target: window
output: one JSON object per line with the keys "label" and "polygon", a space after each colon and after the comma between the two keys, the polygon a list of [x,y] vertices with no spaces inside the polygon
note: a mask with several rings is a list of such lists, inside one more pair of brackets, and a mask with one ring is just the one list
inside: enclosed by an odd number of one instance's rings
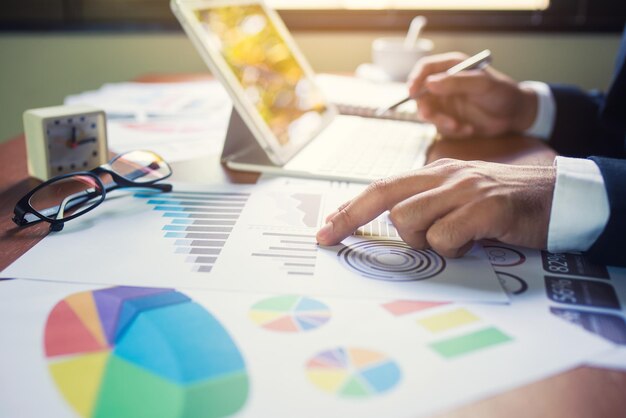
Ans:
{"label": "window", "polygon": [[288,26],[305,30],[343,29],[354,30],[395,30],[408,28],[411,20],[418,13],[427,16],[429,20],[428,29],[432,30],[521,31],[535,30],[546,31],[588,31],[621,32],[626,20],[626,0],[614,0],[267,0],[279,9]]}
{"label": "window", "polygon": [[549,0],[267,0],[268,4],[277,9],[287,10],[302,9],[308,10],[315,9],[334,9],[381,10],[391,9],[396,10],[543,10],[547,8],[549,4]]}
{"label": "window", "polygon": [[[626,20],[626,1],[622,0],[266,0],[269,4],[278,9],[286,24],[293,30],[404,30],[416,14],[423,14],[429,18],[428,31],[446,30],[509,31],[529,30],[552,31],[591,31],[620,32]],[[111,29],[146,30],[180,29],[169,8],[169,0],[3,0],[3,6],[0,10],[0,30],[107,30]]]}

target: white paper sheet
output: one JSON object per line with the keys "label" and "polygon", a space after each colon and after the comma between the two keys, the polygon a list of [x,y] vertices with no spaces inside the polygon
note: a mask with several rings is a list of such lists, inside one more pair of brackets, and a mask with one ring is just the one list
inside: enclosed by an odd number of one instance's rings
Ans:
{"label": "white paper sheet", "polygon": [[104,109],[107,113],[108,144],[111,150],[119,153],[137,149],[147,149],[157,153],[170,162],[192,159],[221,152],[232,105],[227,93],[217,81],[204,82],[160,83],[127,83],[107,84],[98,90],[70,96],[65,99],[65,104],[86,104]]}
{"label": "white paper sheet", "polygon": [[541,296],[544,311],[572,323],[613,343],[620,347],[589,359],[591,365],[620,369],[626,369],[626,290],[626,269],[595,264],[580,254],[552,254],[546,251],[539,251],[496,243],[485,242],[484,247],[500,279],[508,290],[513,302],[527,294],[535,293]]}
{"label": "white paper sheet", "polygon": [[[414,251],[402,244],[397,237],[371,237],[369,227],[362,229],[360,235],[347,240],[345,245],[374,245],[375,249],[338,252],[346,246],[323,248],[316,245],[315,234],[324,216],[341,202],[353,196],[353,191],[328,187],[306,188],[298,186],[290,187],[272,182],[255,186],[220,186],[175,185],[174,192],[156,195],[140,193],[111,196],[100,207],[68,223],[62,232],[51,234],[3,272],[4,277],[70,281],[80,283],[119,284],[151,286],[172,286],[241,291],[259,291],[283,293],[298,293],[355,298],[402,298],[507,303],[508,299],[483,252],[477,247],[469,256],[459,259],[445,259],[430,251]],[[392,229],[382,217],[373,223],[375,231]],[[386,277],[370,274],[378,269],[397,272]],[[367,264],[365,271],[350,264],[359,258]]]}
{"label": "white paper sheet", "polygon": [[620,347],[595,355],[594,355],[592,359],[587,361],[587,365],[594,367],[626,371],[626,347]]}
{"label": "white paper sheet", "polygon": [[[97,286],[18,280],[0,282],[0,328],[5,336],[0,347],[0,386],[11,389],[0,391],[0,417],[79,416],[74,409],[82,408],[85,417],[100,410],[99,399],[110,408],[117,408],[116,418],[123,418],[130,412],[121,405],[123,401],[135,406],[147,387],[127,368],[114,370],[120,359],[140,366],[146,381],[173,381],[158,374],[176,369],[180,383],[192,375],[220,383],[219,364],[232,363],[240,354],[248,377],[248,391],[232,407],[237,416],[314,417],[326,416],[397,417],[425,416],[471,402],[577,366],[583,359],[609,348],[609,344],[556,318],[542,308],[540,299],[515,300],[514,306],[389,302],[385,304],[318,297],[308,305],[285,305],[284,297],[267,305],[271,295],[178,290],[202,307],[182,317],[176,317],[177,305],[133,303],[135,315],[125,328],[118,327],[125,315],[116,317],[111,308],[92,295],[64,299],[79,292],[94,290]],[[74,338],[88,324],[92,325],[87,334],[105,341],[100,350],[88,347],[85,336]],[[105,393],[105,380],[116,375],[125,387],[115,396]],[[140,411],[153,405],[167,404],[168,395],[161,392],[138,406]],[[93,352],[107,356],[102,366],[82,362]],[[292,327],[280,321],[311,321],[311,314],[319,319],[305,327]],[[185,359],[207,353],[198,366],[185,368]],[[151,353],[170,346],[173,350],[154,364]],[[349,364],[331,358],[330,354],[340,355],[343,348],[350,356]],[[236,349],[223,337],[217,337],[219,328],[224,327]],[[199,415],[191,402],[185,408],[188,418]],[[221,407],[214,403],[203,411],[215,415]],[[219,326],[203,327],[208,314]],[[105,329],[124,329],[111,339]],[[75,313],[83,325],[72,327]],[[182,416],[161,410],[162,416]],[[184,391],[187,383],[172,384]],[[172,323],[172,318],[193,320]],[[208,397],[214,388],[200,395]],[[218,397],[220,406],[227,397]],[[142,338],[147,331],[153,338]],[[135,410],[133,418],[143,415]],[[216,360],[216,351],[223,356]]]}
{"label": "white paper sheet", "polygon": [[[376,82],[361,78],[328,74],[318,74],[315,80],[329,101],[338,105],[341,113],[352,114],[367,117],[376,117],[375,112],[382,107],[386,107],[403,99],[408,95],[408,88],[405,83],[395,82]],[[396,119],[417,121],[417,105],[415,101],[410,101],[401,105],[384,116]]]}

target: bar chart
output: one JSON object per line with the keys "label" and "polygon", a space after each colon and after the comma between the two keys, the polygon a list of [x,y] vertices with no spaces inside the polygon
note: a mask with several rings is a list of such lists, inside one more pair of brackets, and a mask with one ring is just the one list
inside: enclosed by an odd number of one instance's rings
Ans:
{"label": "bar chart", "polygon": [[421,329],[425,331],[428,338],[427,347],[445,360],[450,360],[480,352],[491,347],[495,347],[514,340],[511,336],[494,326],[485,323],[486,321],[470,309],[443,302],[397,300],[382,304],[383,308],[394,316],[398,317],[416,314],[415,321]]}
{"label": "bar chart", "polygon": [[199,273],[210,273],[220,254],[249,197],[248,193],[237,193],[177,191],[171,193],[158,195],[137,193],[134,197],[145,199],[147,204],[152,206],[155,211],[161,212],[166,224],[162,227],[163,237],[172,241],[175,253],[181,255],[192,271]]}
{"label": "bar chart", "polygon": [[391,222],[385,219],[378,218],[359,228],[354,232],[354,236],[370,237],[389,238],[398,238],[400,237],[396,229]]}
{"label": "bar chart", "polygon": [[314,234],[282,232],[262,231],[260,241],[266,245],[251,254],[255,258],[265,259],[272,263],[287,275],[292,277],[301,276],[313,276],[315,271],[318,247]]}

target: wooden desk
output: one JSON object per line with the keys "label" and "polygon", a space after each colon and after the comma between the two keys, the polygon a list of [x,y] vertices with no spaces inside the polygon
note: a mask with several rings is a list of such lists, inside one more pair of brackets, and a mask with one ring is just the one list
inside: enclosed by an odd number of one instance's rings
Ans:
{"label": "wooden desk", "polygon": [[[18,229],[11,220],[14,206],[21,196],[37,185],[39,181],[28,177],[24,136],[20,136],[0,145],[0,270],[5,268],[44,237],[48,231],[48,225],[44,223],[23,229]],[[555,155],[553,151],[540,142],[532,138],[523,138],[500,138],[464,140],[441,140],[436,142],[429,152],[429,162],[443,157],[471,160],[484,160],[515,164],[534,164],[541,165],[552,164]],[[231,182],[236,183],[255,183],[258,177],[257,173],[239,172],[225,168],[216,156],[208,158],[172,163],[173,173],[172,180],[199,183]]]}
{"label": "wooden desk", "polygon": [[[586,367],[580,367],[565,373],[509,391],[441,415],[448,418],[473,417],[569,417],[626,417],[626,373]],[[0,145],[0,270],[6,267],[34,245],[47,234],[48,225],[39,225],[19,231],[11,221],[12,211],[17,200],[39,182],[28,178],[24,137],[18,137]],[[437,141],[430,151],[429,160],[448,157],[470,160],[476,159],[516,164],[551,164],[555,155],[553,151],[537,140],[530,138],[498,138],[494,139],[477,139],[470,141]],[[173,180],[178,180],[205,183],[224,181],[243,183],[255,183],[257,174],[233,172],[222,167],[217,158],[209,158],[173,164]],[[145,77],[145,81],[173,81],[173,79]]]}

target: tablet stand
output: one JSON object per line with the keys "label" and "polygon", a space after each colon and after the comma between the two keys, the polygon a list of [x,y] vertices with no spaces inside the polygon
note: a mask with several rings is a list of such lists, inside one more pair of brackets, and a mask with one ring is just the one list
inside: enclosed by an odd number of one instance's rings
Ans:
{"label": "tablet stand", "polygon": [[221,157],[223,163],[233,162],[258,165],[277,166],[268,158],[266,153],[240,116],[237,110],[233,107],[231,113],[229,123]]}

